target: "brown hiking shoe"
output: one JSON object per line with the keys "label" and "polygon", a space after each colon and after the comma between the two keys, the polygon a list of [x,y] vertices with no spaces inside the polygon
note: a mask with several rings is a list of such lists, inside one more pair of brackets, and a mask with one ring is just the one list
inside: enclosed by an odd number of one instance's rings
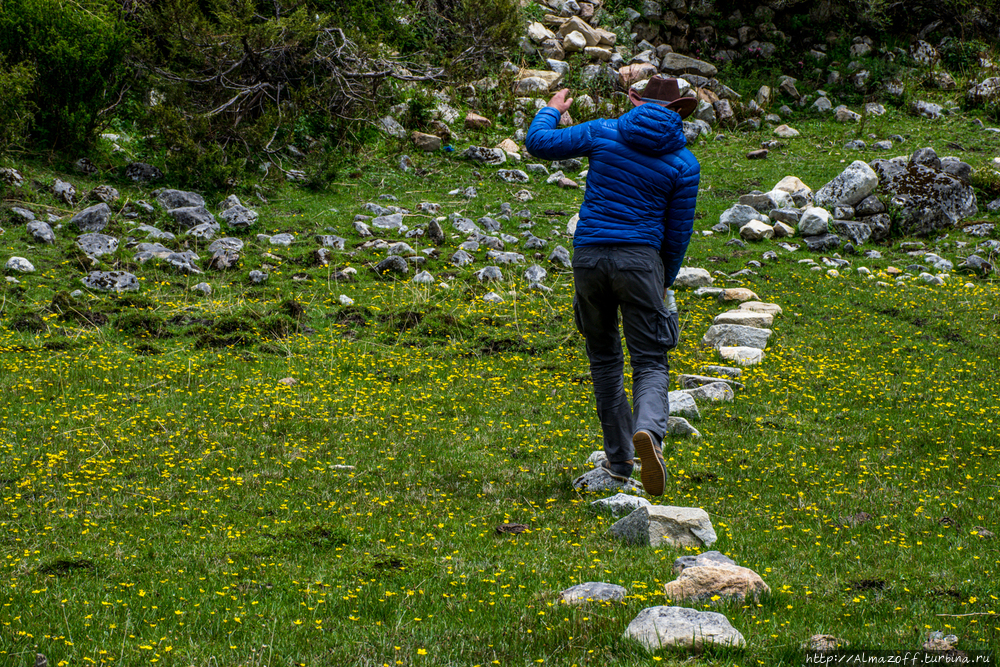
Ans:
{"label": "brown hiking shoe", "polygon": [[631,472],[634,466],[632,460],[623,463],[628,466],[630,472],[627,474],[621,472],[617,472],[610,466],[612,465],[608,460],[603,460],[599,466],[607,472],[611,478],[624,483],[630,482]]}
{"label": "brown hiking shoe", "polygon": [[654,496],[662,496],[664,492],[666,473],[661,447],[656,438],[650,432],[639,430],[633,437],[633,444],[636,456],[642,460],[643,464],[641,468],[640,479],[646,492]]}

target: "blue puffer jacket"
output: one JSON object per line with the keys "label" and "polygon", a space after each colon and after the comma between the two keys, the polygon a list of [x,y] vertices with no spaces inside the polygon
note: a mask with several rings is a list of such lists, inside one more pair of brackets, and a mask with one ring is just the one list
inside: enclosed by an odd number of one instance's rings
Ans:
{"label": "blue puffer jacket", "polygon": [[527,133],[526,148],[535,157],[553,160],[582,156],[590,158],[586,192],[574,240],[574,246],[642,244],[658,248],[663,260],[666,286],[672,284],[679,270],[691,236],[700,176],[700,164],[687,148],[679,115],[657,104],[645,104],[631,110],[616,120],[601,119],[557,130],[560,113],[550,106],[540,109]]}

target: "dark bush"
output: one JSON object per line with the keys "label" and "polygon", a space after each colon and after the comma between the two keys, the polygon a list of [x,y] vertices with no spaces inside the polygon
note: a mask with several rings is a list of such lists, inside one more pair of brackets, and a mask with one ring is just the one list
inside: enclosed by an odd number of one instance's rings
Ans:
{"label": "dark bush", "polygon": [[[35,107],[32,136],[48,147],[66,147],[89,143],[103,109],[113,107],[122,98],[126,58],[134,43],[134,32],[125,21],[119,6],[111,0],[80,0],[70,3],[53,0],[4,0],[0,14],[0,56],[5,61],[6,77],[17,76],[22,87],[32,83],[31,102]],[[9,92],[5,85],[4,96]]]}

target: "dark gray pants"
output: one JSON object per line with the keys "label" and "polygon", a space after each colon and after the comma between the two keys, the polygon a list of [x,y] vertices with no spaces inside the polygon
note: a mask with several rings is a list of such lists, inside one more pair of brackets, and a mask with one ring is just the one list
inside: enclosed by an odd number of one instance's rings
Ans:
{"label": "dark gray pants", "polygon": [[[669,375],[667,351],[676,346],[679,332],[676,315],[669,315],[663,303],[664,286],[663,267],[658,251],[650,246],[631,245],[627,246],[593,246],[576,248],[573,259],[575,288],[574,307],[576,325],[585,338],[597,408],[604,436],[604,449],[613,468],[620,469],[634,456],[632,437],[636,431],[645,430],[661,441],[665,434],[669,409],[668,395]],[[619,310],[633,373],[631,409],[624,389],[624,358],[618,322]]]}

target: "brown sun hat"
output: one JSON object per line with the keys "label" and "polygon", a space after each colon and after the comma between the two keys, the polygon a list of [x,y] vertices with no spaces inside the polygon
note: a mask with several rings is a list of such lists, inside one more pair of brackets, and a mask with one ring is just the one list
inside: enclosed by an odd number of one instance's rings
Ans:
{"label": "brown sun hat", "polygon": [[643,102],[651,102],[659,104],[678,113],[684,119],[694,112],[698,105],[698,99],[681,95],[677,79],[661,77],[657,75],[649,79],[647,85],[641,94]]}

